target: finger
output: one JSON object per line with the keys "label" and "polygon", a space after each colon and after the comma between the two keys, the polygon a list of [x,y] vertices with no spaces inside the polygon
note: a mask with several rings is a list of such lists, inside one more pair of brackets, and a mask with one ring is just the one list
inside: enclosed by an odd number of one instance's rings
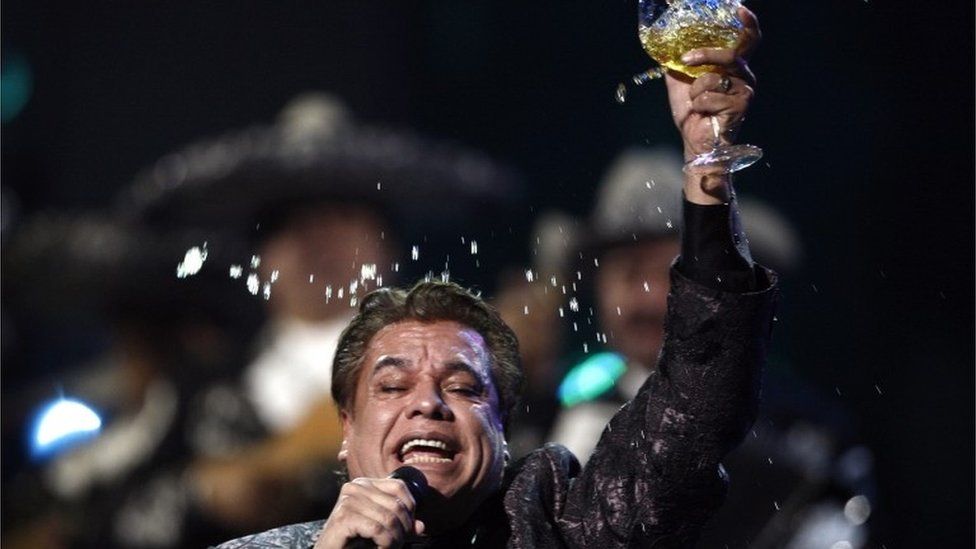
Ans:
{"label": "finger", "polygon": [[697,66],[706,65],[718,67],[717,72],[741,78],[751,85],[755,85],[756,81],[754,76],[745,59],[737,54],[736,50],[725,48],[700,48],[686,52],[681,59],[683,63],[689,66]]}
{"label": "finger", "polygon": [[347,489],[351,483],[347,483],[344,487],[335,507],[323,528],[323,536],[332,540],[331,546],[345,545],[345,543],[356,538],[370,539],[379,547],[390,547],[405,540],[399,521],[389,515],[377,512],[379,508],[363,495],[362,491],[354,487]]}
{"label": "finger", "polygon": [[709,91],[706,91],[695,98],[692,102],[691,108],[695,113],[706,116],[722,114],[731,114],[744,112],[748,103],[748,98],[741,95],[731,95]]}
{"label": "finger", "polygon": [[710,65],[725,67],[736,63],[737,54],[735,50],[730,48],[698,48],[689,51],[682,55],[681,59],[682,63],[689,66]]}
{"label": "finger", "polygon": [[[354,509],[378,522],[387,526],[401,533],[411,532],[414,528],[413,519],[414,502],[408,491],[404,494],[388,486],[380,486],[388,480],[356,479],[346,485],[350,486],[347,492],[356,499]],[[389,493],[383,489],[389,490],[394,493]]]}
{"label": "finger", "polygon": [[[694,81],[690,87],[688,92],[689,98],[693,101],[702,94],[708,92],[712,92],[716,94],[730,95],[747,94],[751,99],[753,92],[753,88],[740,78],[716,73],[706,73]],[[728,88],[724,87],[727,81]]]}
{"label": "finger", "polygon": [[384,493],[394,497],[398,499],[407,506],[408,510],[411,512],[416,508],[416,502],[405,482],[402,479],[389,478],[385,479],[379,479],[371,481],[372,485]]}
{"label": "finger", "polygon": [[393,532],[384,524],[369,517],[363,516],[358,516],[355,521],[348,522],[349,532],[347,539],[353,540],[360,538],[371,540],[378,547],[392,547],[401,542],[405,538],[401,535],[398,535]]}
{"label": "finger", "polygon": [[759,44],[761,40],[761,32],[757,17],[746,7],[740,6],[738,10],[737,14],[743,26],[740,35],[737,50],[741,57],[748,59]]}

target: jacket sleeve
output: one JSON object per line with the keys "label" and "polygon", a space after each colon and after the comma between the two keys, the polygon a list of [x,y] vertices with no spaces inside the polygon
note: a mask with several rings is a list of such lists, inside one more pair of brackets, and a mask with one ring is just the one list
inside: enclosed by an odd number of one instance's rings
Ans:
{"label": "jacket sleeve", "polygon": [[727,480],[719,461],[741,441],[757,414],[761,373],[769,339],[776,292],[774,274],[756,267],[759,291],[736,294],[708,288],[689,280],[672,268],[664,346],[657,366],[636,397],[621,408],[607,426],[588,464],[565,493],[566,499],[557,520],[562,537],[570,547],[687,547],[694,543],[702,526],[724,500]]}

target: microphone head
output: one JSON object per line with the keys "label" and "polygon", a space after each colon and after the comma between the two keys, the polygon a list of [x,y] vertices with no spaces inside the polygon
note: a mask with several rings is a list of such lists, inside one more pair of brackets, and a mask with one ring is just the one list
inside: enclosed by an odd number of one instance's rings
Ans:
{"label": "microphone head", "polygon": [[393,471],[389,478],[399,479],[404,482],[416,502],[419,504],[426,494],[428,490],[428,483],[424,474],[413,466],[402,466]]}

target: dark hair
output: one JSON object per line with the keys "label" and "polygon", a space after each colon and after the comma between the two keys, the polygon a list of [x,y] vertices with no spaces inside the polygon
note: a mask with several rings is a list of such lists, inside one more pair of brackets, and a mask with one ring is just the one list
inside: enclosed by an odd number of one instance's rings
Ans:
{"label": "dark hair", "polygon": [[454,321],[476,330],[484,338],[491,360],[490,371],[499,396],[499,409],[503,423],[507,428],[507,421],[521,394],[524,378],[519,356],[518,342],[514,333],[504,322],[495,309],[479,297],[455,283],[432,281],[417,283],[411,290],[379,288],[365,296],[360,305],[358,313],[341,335],[333,363],[331,392],[334,400],[341,409],[348,409],[354,397],[360,368],[369,343],[378,331],[387,325],[406,320],[416,320],[421,322]]}

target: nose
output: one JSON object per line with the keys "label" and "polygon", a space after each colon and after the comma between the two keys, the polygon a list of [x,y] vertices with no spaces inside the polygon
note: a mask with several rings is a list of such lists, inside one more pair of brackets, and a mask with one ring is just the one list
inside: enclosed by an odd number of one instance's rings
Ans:
{"label": "nose", "polygon": [[448,421],[453,420],[453,413],[449,405],[444,401],[442,392],[437,384],[432,382],[424,382],[417,385],[415,389],[410,402],[406,410],[407,418],[424,418],[436,420]]}

